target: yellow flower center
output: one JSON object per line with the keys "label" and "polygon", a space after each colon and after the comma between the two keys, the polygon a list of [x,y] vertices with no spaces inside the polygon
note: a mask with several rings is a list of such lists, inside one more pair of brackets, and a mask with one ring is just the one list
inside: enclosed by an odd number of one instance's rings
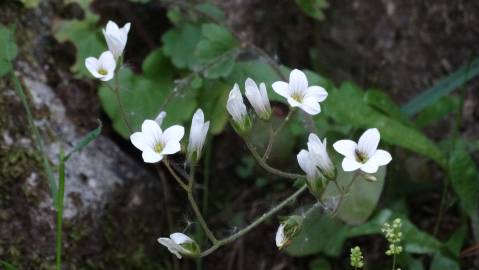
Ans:
{"label": "yellow flower center", "polygon": [[292,98],[296,101],[300,103],[302,103],[303,97],[303,95],[296,93],[294,93],[291,95],[291,99]]}
{"label": "yellow flower center", "polygon": [[155,152],[160,153],[161,153],[164,147],[163,146],[161,143],[157,143],[159,144],[156,144],[154,148]]}
{"label": "yellow flower center", "polygon": [[367,154],[365,153],[360,152],[359,150],[355,150],[356,158],[357,161],[361,163],[363,163],[367,162],[368,158]]}
{"label": "yellow flower center", "polygon": [[98,70],[98,72],[100,75],[104,75],[103,76],[108,74],[108,71],[106,69],[102,68]]}

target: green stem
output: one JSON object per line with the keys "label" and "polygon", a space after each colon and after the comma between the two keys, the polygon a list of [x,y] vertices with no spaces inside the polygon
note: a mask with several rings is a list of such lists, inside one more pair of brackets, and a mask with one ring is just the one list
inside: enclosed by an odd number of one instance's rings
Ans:
{"label": "green stem", "polygon": [[187,191],[188,189],[188,185],[186,185],[176,173],[170,165],[167,159],[165,158],[163,163],[164,163],[166,167],[170,173],[173,177],[184,190]]}
{"label": "green stem", "polygon": [[294,193],[288,197],[279,204],[261,216],[245,228],[230,236],[220,240],[208,249],[201,253],[199,257],[204,257],[210,254],[220,247],[229,243],[233,241],[247,233],[254,228],[272,216],[282,209],[291,202],[293,201],[305,191],[307,190],[307,185],[304,185]]}
{"label": "green stem", "polygon": [[119,106],[119,108],[125,123],[130,133],[133,133],[133,129],[129,122],[125,109],[121,100],[120,94],[119,93],[119,89],[117,88],[115,89],[113,89],[113,91],[117,100],[117,102]]}
{"label": "green stem", "polygon": [[290,109],[287,115],[283,121],[281,121],[281,123],[276,130],[272,131],[271,130],[269,141],[266,149],[265,152],[262,157],[262,160],[266,161],[268,159],[273,146],[275,137],[277,136],[282,129],[287,123],[290,119],[294,111],[294,108],[290,108]]}
{"label": "green stem", "polygon": [[257,152],[255,146],[253,146],[245,137],[245,143],[251,153],[261,167],[272,174],[285,178],[292,179],[305,178],[305,176],[300,174],[290,173],[279,170],[268,165]]}
{"label": "green stem", "polygon": [[196,164],[191,164],[191,169],[187,191],[187,193],[188,199],[193,210],[200,224],[207,236],[213,244],[217,243],[218,241],[214,235],[214,234],[209,228],[198,206],[194,197],[193,190],[195,178],[195,168]]}
{"label": "green stem", "polygon": [[59,182],[57,198],[57,214],[56,219],[57,217],[56,224],[56,269],[61,270],[61,264],[62,242],[62,222],[63,214],[64,194],[65,172],[65,162],[63,148],[60,148],[59,171]]}
{"label": "green stem", "polygon": [[396,270],[396,253],[395,255],[394,253],[393,258],[392,270]]}

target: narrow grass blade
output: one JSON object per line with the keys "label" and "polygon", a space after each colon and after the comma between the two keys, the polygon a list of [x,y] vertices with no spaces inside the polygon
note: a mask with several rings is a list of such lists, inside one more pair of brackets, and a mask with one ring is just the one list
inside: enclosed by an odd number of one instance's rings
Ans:
{"label": "narrow grass blade", "polygon": [[424,109],[426,107],[437,101],[440,98],[450,93],[462,85],[466,83],[470,80],[479,75],[479,57],[475,57],[467,66],[461,68],[452,74],[438,82],[438,83],[431,88],[425,91],[403,106],[402,106],[401,110],[409,116],[412,116]]}
{"label": "narrow grass blade", "polygon": [[91,131],[81,139],[79,143],[74,146],[73,150],[70,151],[65,157],[65,161],[67,161],[73,153],[79,151],[86,146],[100,135],[102,130],[102,124],[100,120],[98,120],[99,126],[95,129]]}
{"label": "narrow grass blade", "polygon": [[59,157],[59,164],[58,173],[59,183],[57,197],[57,202],[56,209],[57,207],[56,226],[56,269],[61,270],[61,264],[62,242],[62,228],[63,210],[64,196],[65,174],[65,164],[66,158],[64,155],[64,151],[61,147]]}

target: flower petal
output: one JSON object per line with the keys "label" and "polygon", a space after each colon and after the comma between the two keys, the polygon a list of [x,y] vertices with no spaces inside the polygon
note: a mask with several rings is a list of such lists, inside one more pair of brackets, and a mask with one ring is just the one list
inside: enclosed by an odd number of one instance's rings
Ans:
{"label": "flower petal", "polygon": [[116,67],[116,62],[112,53],[113,52],[107,51],[105,51],[100,55],[99,60],[103,68],[107,70],[108,72],[113,71],[113,73]]}
{"label": "flower petal", "polygon": [[104,76],[98,73],[99,65],[99,60],[93,57],[89,57],[85,59],[85,65],[88,70],[95,78],[100,78]]}
{"label": "flower petal", "polygon": [[333,144],[333,148],[339,153],[347,158],[355,160],[356,154],[355,152],[357,147],[357,143],[351,140],[339,140]]}
{"label": "flower petal", "polygon": [[288,83],[281,81],[277,81],[272,84],[272,87],[275,92],[281,96],[286,98],[290,97],[290,95]]}
{"label": "flower petal", "polygon": [[161,141],[159,141],[163,133],[160,127],[155,121],[147,119],[142,123],[142,127],[141,128],[142,132],[151,137],[154,138],[155,142],[155,143],[159,143]]}
{"label": "flower petal", "polygon": [[146,151],[148,149],[153,149],[155,143],[153,139],[153,137],[149,136],[144,133],[140,132],[134,132],[130,137],[130,139],[133,145],[138,149],[142,151]]}
{"label": "flower petal", "polygon": [[285,241],[284,226],[285,225],[281,224],[280,225],[278,228],[275,238],[275,242],[277,247],[280,248],[283,246]]}
{"label": "flower petal", "polygon": [[185,131],[183,126],[177,125],[173,125],[165,130],[162,137],[163,141],[165,144],[169,144],[170,141],[174,141],[179,143],[179,141],[183,138],[184,134]]}
{"label": "flower petal", "polygon": [[162,160],[163,157],[164,156],[154,151],[152,150],[154,149],[145,149],[147,150],[142,152],[142,157],[145,163],[156,163]]}
{"label": "flower petal", "polygon": [[159,238],[158,241],[160,244],[168,248],[169,251],[175,255],[179,259],[183,258],[179,252],[180,249],[181,251],[181,247],[172,240],[169,238]]}
{"label": "flower petal", "polygon": [[304,98],[302,104],[299,106],[302,110],[311,115],[316,115],[320,113],[321,111],[320,105],[319,104],[315,99],[311,98]]}
{"label": "flower petal", "polygon": [[378,170],[378,165],[376,163],[369,161],[361,167],[360,170],[367,173],[372,174],[377,172]]}
{"label": "flower petal", "polygon": [[308,82],[305,74],[301,71],[297,69],[295,69],[290,73],[289,82],[289,87],[290,93],[294,92],[299,93],[304,93],[308,87]]}
{"label": "flower petal", "polygon": [[378,149],[374,154],[368,161],[367,163],[372,162],[378,166],[383,166],[388,164],[392,159],[390,153],[384,150]]}
{"label": "flower petal", "polygon": [[163,150],[161,151],[161,155],[168,155],[176,153],[180,151],[181,150],[181,146],[179,142],[180,141],[173,140],[169,140],[164,146]]}
{"label": "flower petal", "polygon": [[175,243],[180,245],[186,243],[190,243],[194,242],[191,238],[186,235],[182,233],[178,233],[178,232],[170,235],[171,241],[172,239]]}
{"label": "flower petal", "polygon": [[343,159],[342,163],[342,167],[345,172],[354,171],[362,167],[364,165],[360,163],[353,159],[347,158],[347,157]]}
{"label": "flower petal", "polygon": [[317,102],[321,102],[325,100],[326,99],[328,95],[327,91],[323,88],[319,86],[311,86],[309,87],[308,88],[305,97],[306,98],[314,98]]}
{"label": "flower petal", "polygon": [[374,155],[374,154],[378,146],[380,140],[380,136],[379,132],[377,128],[372,128],[367,130],[363,133],[359,139],[358,144],[358,149],[361,153],[365,153],[369,159],[370,158]]}

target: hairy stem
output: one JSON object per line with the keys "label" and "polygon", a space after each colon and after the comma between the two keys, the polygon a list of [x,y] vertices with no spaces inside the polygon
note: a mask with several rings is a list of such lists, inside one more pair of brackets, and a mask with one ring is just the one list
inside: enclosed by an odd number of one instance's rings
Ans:
{"label": "hairy stem", "polygon": [[180,186],[186,191],[188,191],[188,185],[184,183],[181,179],[176,173],[170,165],[168,161],[165,158],[164,162],[163,162],[170,173]]}
{"label": "hairy stem", "polygon": [[275,131],[271,130],[269,141],[266,149],[265,152],[262,157],[262,160],[266,161],[268,159],[273,146],[275,137],[277,136],[282,129],[290,119],[294,111],[293,107],[292,109],[291,107],[287,115],[283,121],[281,123]]}
{"label": "hairy stem", "polygon": [[285,172],[278,169],[272,167],[267,164],[262,158],[257,151],[255,146],[254,146],[246,139],[245,138],[245,143],[251,153],[261,167],[272,174],[285,178],[292,179],[305,178],[305,175],[298,174]]}
{"label": "hairy stem", "polygon": [[244,235],[263,222],[275,214],[282,209],[287,205],[298,197],[305,191],[306,191],[308,186],[304,185],[276,206],[267,212],[262,215],[249,225],[236,233],[218,241],[212,246],[208,249],[203,252],[198,256],[204,257],[210,254],[220,247],[229,243]]}
{"label": "hairy stem", "polygon": [[193,191],[195,176],[195,164],[191,164],[191,169],[188,186],[187,189],[187,193],[188,199],[193,210],[200,224],[207,236],[213,244],[216,244],[218,241],[214,235],[214,234],[209,228],[198,206],[194,197]]}

